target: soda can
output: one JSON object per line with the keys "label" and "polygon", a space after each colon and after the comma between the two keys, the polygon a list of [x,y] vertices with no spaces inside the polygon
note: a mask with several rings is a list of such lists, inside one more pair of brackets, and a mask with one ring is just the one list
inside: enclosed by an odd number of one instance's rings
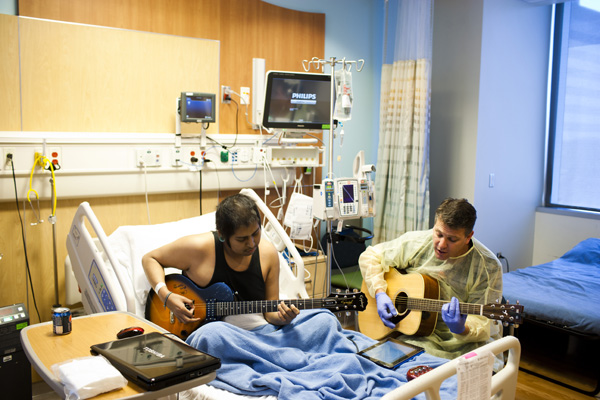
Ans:
{"label": "soda can", "polygon": [[70,309],[65,307],[62,307],[53,309],[53,313],[52,317],[53,323],[53,330],[54,334],[59,335],[69,334],[72,329],[72,315]]}

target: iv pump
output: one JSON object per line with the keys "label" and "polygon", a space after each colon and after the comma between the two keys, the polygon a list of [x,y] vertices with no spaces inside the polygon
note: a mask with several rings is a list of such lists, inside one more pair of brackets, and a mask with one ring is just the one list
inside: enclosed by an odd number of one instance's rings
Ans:
{"label": "iv pump", "polygon": [[371,164],[367,165],[364,164],[364,152],[361,150],[354,159],[354,176],[351,178],[324,179],[321,184],[315,184],[313,192],[313,216],[318,219],[323,220],[339,220],[371,217],[375,216],[375,192],[374,183],[368,174],[375,171],[375,166]]}

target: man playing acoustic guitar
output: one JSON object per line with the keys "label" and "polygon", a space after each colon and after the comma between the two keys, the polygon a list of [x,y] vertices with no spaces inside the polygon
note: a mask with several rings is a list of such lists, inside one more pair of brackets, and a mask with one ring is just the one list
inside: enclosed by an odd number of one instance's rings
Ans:
{"label": "man playing acoustic guitar", "polygon": [[[466,200],[448,198],[436,210],[433,230],[408,232],[394,240],[368,247],[358,260],[364,281],[363,289],[376,299],[377,314],[385,327],[378,325],[379,321],[369,324],[375,327],[374,336],[386,333],[395,328],[404,334],[400,339],[423,348],[432,355],[452,359],[492,340],[500,338],[500,330],[498,324],[479,314],[479,305],[500,302],[502,295],[502,267],[495,255],[473,236],[477,210]],[[436,313],[430,330],[418,333],[420,326],[406,332],[398,328],[403,322],[400,318],[407,310],[398,310],[403,298],[397,293],[406,289],[401,282],[403,277],[434,278],[439,288],[440,311],[426,306],[421,309],[424,321],[431,311]],[[471,303],[477,310],[472,312],[463,312],[462,303]],[[391,288],[391,279],[399,279],[395,284],[402,289]],[[407,305],[408,313],[419,314],[412,307]],[[365,334],[369,327],[361,324],[360,329]],[[408,275],[398,274],[396,270]]]}
{"label": "man playing acoustic guitar", "polygon": [[[261,220],[257,206],[251,198],[242,194],[236,194],[225,199],[216,207],[216,232],[186,236],[152,251],[143,256],[142,263],[147,279],[160,299],[165,308],[169,308],[180,322],[185,324],[198,322],[194,303],[187,297],[171,292],[165,284],[165,275],[164,268],[170,267],[182,270],[184,275],[200,287],[207,287],[218,282],[226,283],[236,294],[237,300],[275,300],[279,298],[279,258],[276,249],[267,240],[261,241]],[[264,312],[265,321],[275,325],[286,325],[301,312],[294,306],[289,307],[282,301],[277,307],[277,312]],[[252,323],[261,323],[255,319]]]}

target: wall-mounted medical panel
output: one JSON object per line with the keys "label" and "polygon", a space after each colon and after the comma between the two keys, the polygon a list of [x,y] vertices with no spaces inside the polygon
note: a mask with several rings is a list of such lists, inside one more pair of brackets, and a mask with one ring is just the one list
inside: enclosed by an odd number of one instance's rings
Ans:
{"label": "wall-mounted medical panel", "polygon": [[[178,99],[183,91],[219,93],[219,57],[220,45],[218,41],[61,22],[19,17],[19,38],[13,37],[15,43],[20,39],[21,67],[22,118],[24,131],[79,132],[97,132],[100,136],[105,132],[175,132]],[[184,124],[182,132],[200,132],[200,124]],[[211,124],[207,133],[218,132],[218,124]]]}
{"label": "wall-mounted medical panel", "polygon": [[[138,195],[146,193],[172,193],[195,192],[199,190],[238,190],[245,187],[264,188],[266,172],[267,181],[281,185],[283,176],[288,174],[283,167],[319,167],[320,148],[310,146],[302,147],[290,146],[286,147],[265,145],[262,137],[258,135],[210,135],[206,145],[202,146],[199,138],[184,138],[178,141],[173,134],[156,133],[152,134],[106,133],[100,137],[94,133],[87,132],[67,133],[41,132],[0,132],[0,155],[3,161],[0,165],[0,202],[15,199],[13,176],[13,169],[17,180],[17,190],[21,199],[34,189],[40,199],[50,199],[53,187],[49,184],[51,173],[48,164],[52,163],[55,169],[56,193],[59,198]],[[34,164],[38,155],[44,156],[42,165]]]}

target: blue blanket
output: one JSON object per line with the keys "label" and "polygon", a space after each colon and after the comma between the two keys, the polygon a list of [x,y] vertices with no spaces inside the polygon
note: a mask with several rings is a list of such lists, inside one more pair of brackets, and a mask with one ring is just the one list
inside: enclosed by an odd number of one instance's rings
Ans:
{"label": "blue blanket", "polygon": [[[438,366],[447,361],[424,353],[403,364],[395,370],[385,369],[355,353],[377,342],[358,332],[343,329],[333,314],[326,310],[305,310],[288,325],[281,327],[266,325],[249,332],[224,322],[211,322],[199,328],[188,337],[187,341],[191,346],[220,358],[223,366],[217,371],[217,378],[209,384],[238,394],[255,395],[276,395],[279,400],[342,399],[377,399],[407,381],[406,372],[411,368],[418,365]],[[442,398],[456,398],[456,378],[451,378],[442,385]]]}

